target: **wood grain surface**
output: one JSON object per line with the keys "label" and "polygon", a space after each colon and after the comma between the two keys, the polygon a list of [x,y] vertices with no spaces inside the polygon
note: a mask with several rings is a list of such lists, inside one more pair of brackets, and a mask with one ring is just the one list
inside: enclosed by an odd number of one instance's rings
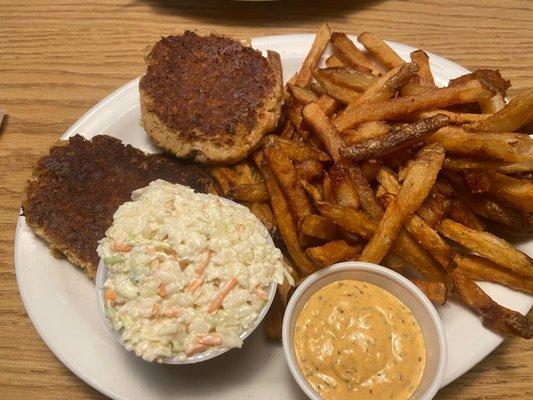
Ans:
{"label": "wood grain surface", "polygon": [[[533,2],[528,0],[366,1],[282,1],[259,4],[222,1],[204,1],[120,0],[116,1],[40,0],[12,1],[0,0],[0,107],[8,110],[0,129],[0,399],[94,399],[103,397],[76,377],[55,358],[36,333],[25,311],[18,293],[13,262],[13,241],[22,191],[34,161],[46,152],[49,146],[88,109],[109,93],[142,73],[144,48],[160,37],[187,28],[211,29],[240,38],[274,34],[315,32],[321,22],[327,20],[333,29],[356,33],[366,30],[375,32],[385,38],[429,50],[471,69],[478,67],[500,68],[503,75],[514,83],[510,94],[533,84]],[[533,348],[530,342],[511,338],[468,373],[437,394],[437,399],[533,399]]]}

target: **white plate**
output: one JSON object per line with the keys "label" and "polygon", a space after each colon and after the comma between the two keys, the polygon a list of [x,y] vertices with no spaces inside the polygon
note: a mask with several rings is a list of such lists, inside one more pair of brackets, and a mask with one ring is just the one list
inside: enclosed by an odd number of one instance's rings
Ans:
{"label": "white plate", "polygon": [[[124,351],[107,330],[98,314],[94,287],[81,272],[66,261],[53,258],[45,244],[34,236],[21,216],[18,221],[15,243],[15,265],[19,289],[30,319],[45,342],[57,357],[72,371],[87,383],[108,396],[118,399],[232,399],[290,399],[304,397],[295,383],[286,365],[281,344],[271,344],[265,340],[261,327],[246,340],[242,350],[233,350],[218,358],[198,365],[176,366],[149,364]],[[64,134],[63,139],[78,133],[89,138],[99,133],[106,133],[147,151],[157,151],[139,124],[140,116],[139,99],[137,78],[113,93],[88,112]],[[501,337],[483,328],[478,317],[465,307],[451,301],[438,310],[444,322],[449,349],[447,369],[444,384],[451,382],[485,357],[503,341]],[[272,49],[281,53],[285,80],[298,70],[313,40],[314,35],[286,35],[265,37],[253,40],[253,46],[261,50]],[[481,284],[497,302],[526,314],[533,304],[533,297],[493,284]],[[447,80],[469,72],[458,65],[430,53],[432,68],[438,85],[446,85]],[[406,60],[413,48],[401,44],[389,43]],[[523,242],[519,247],[529,255],[533,255],[533,241]]]}

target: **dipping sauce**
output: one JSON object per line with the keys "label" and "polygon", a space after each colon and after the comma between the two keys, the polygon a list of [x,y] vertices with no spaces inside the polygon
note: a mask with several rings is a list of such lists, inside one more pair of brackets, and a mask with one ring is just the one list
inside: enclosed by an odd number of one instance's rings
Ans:
{"label": "dipping sauce", "polygon": [[426,358],[425,344],[419,325],[408,308],[394,296],[380,287],[369,283],[352,280],[341,280],[327,285],[311,296],[303,308],[296,322],[294,338],[294,347],[301,371],[317,393],[325,399],[373,399],[407,400],[418,385],[424,370]]}

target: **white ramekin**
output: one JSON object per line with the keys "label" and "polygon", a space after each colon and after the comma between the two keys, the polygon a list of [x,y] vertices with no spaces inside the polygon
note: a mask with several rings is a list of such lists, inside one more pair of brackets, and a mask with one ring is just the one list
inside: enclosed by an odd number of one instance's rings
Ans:
{"label": "white ramekin", "polygon": [[290,370],[294,378],[300,387],[311,400],[322,400],[321,396],[315,391],[305,378],[300,369],[294,349],[293,340],[294,330],[297,318],[310,296],[329,283],[345,279],[352,279],[371,283],[384,289],[395,296],[409,308],[420,326],[423,335],[426,348],[426,365],[419,385],[410,398],[420,400],[429,400],[434,397],[441,385],[446,366],[447,356],[447,345],[442,322],[435,308],[423,293],[410,281],[394,271],[378,265],[362,262],[342,262],[318,271],[304,280],[292,295],[285,312],[282,336],[284,353]]}
{"label": "white ramekin", "polygon": [[[104,285],[107,278],[107,271],[102,259],[100,260],[95,279],[97,304],[99,312],[108,330],[119,343],[124,346],[120,333],[114,330],[110,322],[105,315]],[[182,360],[177,357],[163,358],[161,363],[178,365],[199,363],[216,357],[227,352],[233,348],[218,348],[199,353]],[[275,297],[277,286],[276,282],[271,282],[268,292],[268,299],[252,325],[240,334],[240,338],[243,342],[257,327],[265,317]],[[220,200],[230,204],[238,204],[231,200],[221,197]],[[269,242],[274,245],[273,241],[267,233]]]}

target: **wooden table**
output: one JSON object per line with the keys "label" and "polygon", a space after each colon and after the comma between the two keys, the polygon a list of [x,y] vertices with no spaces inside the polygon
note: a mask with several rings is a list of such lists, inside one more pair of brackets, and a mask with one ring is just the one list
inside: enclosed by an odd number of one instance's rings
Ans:
{"label": "wooden table", "polygon": [[[66,369],[41,341],[27,316],[18,293],[13,262],[13,241],[21,194],[32,165],[64,131],[88,109],[112,91],[143,72],[143,49],[160,37],[187,28],[210,29],[238,37],[246,37],[288,33],[315,32],[322,21],[327,20],[333,29],[354,33],[369,29],[385,38],[419,47],[441,55],[472,69],[477,67],[498,68],[514,83],[510,94],[533,84],[533,8],[530,1],[419,0],[407,1],[284,1],[262,4],[219,1],[103,0],[97,2],[76,0],[32,1],[0,0],[0,108],[7,108],[8,115],[0,130],[0,398],[79,399],[103,397]],[[437,399],[533,399],[533,348],[530,342],[511,338],[471,371],[438,393]]]}

